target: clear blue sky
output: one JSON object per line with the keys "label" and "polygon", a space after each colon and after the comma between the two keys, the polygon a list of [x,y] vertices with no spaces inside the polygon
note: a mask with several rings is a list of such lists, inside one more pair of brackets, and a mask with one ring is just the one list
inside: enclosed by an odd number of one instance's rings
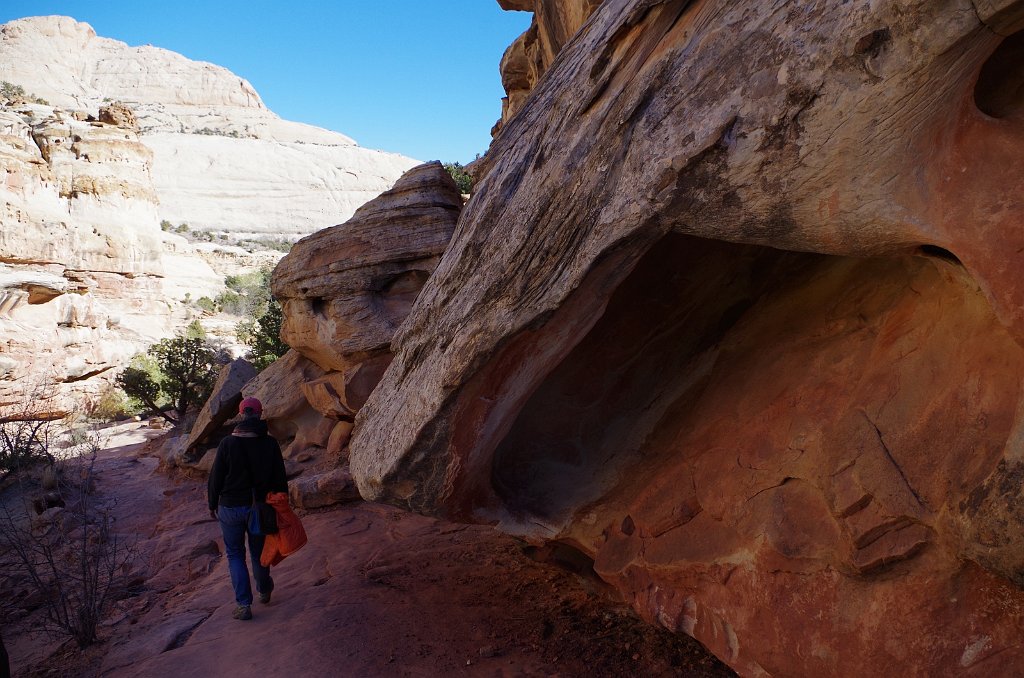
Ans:
{"label": "clear blue sky", "polygon": [[500,115],[501,86],[498,65],[505,48],[528,27],[532,15],[524,12],[504,12],[494,0],[331,0],[286,2],[263,0],[1,0],[0,23],[27,16],[61,14],[91,24],[98,34],[134,45],[150,44],[223,66],[250,81],[270,108],[282,117],[343,132],[365,147],[399,152],[418,159],[468,162],[488,148],[490,128]]}

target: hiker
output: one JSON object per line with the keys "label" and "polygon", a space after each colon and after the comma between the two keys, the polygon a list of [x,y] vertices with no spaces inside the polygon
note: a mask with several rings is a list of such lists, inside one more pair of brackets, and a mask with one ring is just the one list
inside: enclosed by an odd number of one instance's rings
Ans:
{"label": "hiker", "polygon": [[262,404],[257,398],[250,397],[242,400],[238,410],[244,419],[219,444],[208,482],[208,503],[211,516],[219,521],[223,535],[229,570],[237,606],[232,617],[244,621],[252,618],[251,608],[253,597],[245,556],[245,542],[247,536],[256,589],[261,603],[269,603],[274,586],[269,567],[261,566],[260,559],[265,537],[248,532],[247,528],[250,509],[255,501],[265,501],[267,492],[287,492],[287,482],[282,455],[277,441],[268,434],[267,424],[262,418]]}

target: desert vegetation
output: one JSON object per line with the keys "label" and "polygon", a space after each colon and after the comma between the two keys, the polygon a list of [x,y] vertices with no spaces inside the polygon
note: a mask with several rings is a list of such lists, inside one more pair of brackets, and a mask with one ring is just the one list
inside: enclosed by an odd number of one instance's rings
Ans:
{"label": "desert vegetation", "polygon": [[133,547],[113,533],[111,507],[103,505],[95,494],[95,463],[100,444],[97,436],[76,426],[72,418],[57,418],[49,413],[55,391],[53,385],[41,381],[24,401],[0,409],[0,588],[6,592],[0,601],[0,620],[6,623],[14,617],[40,612],[41,631],[73,639],[82,648],[96,641],[98,628],[116,591],[123,587],[133,556]]}
{"label": "desert vegetation", "polygon": [[151,411],[177,426],[182,423],[190,407],[199,406],[207,400],[217,376],[218,353],[208,342],[204,332],[198,322],[193,322],[188,331],[183,335],[163,340],[153,345],[143,354],[136,355],[129,366],[117,376],[118,386],[130,397],[140,402]]}
{"label": "desert vegetation", "polygon": [[272,251],[287,253],[294,244],[285,237],[264,236],[240,238],[228,233],[218,233],[191,227],[186,221],[176,225],[165,219],[160,222],[161,230],[178,234],[183,236],[190,242],[215,242],[229,246],[238,247],[252,253],[262,251]]}
{"label": "desert vegetation", "polygon": [[53,389],[41,382],[27,389],[26,397],[19,402],[0,409],[0,483],[10,475],[27,470],[41,463],[49,463],[53,461],[50,451],[51,446],[57,434],[58,419],[49,413],[49,404],[53,397]]}
{"label": "desert vegetation", "polygon": [[[113,395],[106,395],[104,411],[131,410],[133,403],[140,410],[148,410],[179,426],[189,407],[200,406],[207,400],[217,376],[218,366],[229,360],[226,350],[213,344],[197,319],[189,327],[183,335],[162,340],[134,357],[130,365],[117,376],[117,384],[130,401],[127,407],[120,407]],[[281,306],[270,294],[270,267],[253,272],[226,276],[225,283],[227,290],[213,299],[205,296],[193,301],[189,295],[183,300],[209,313],[223,312],[243,318],[236,326],[236,339],[248,347],[247,357],[260,371],[288,351],[288,346],[279,338],[283,315]]]}
{"label": "desert vegetation", "polygon": [[202,128],[194,129],[192,132],[193,134],[209,136],[224,136],[234,138],[244,138],[237,130],[232,130],[228,131],[206,127]]}
{"label": "desert vegetation", "polygon": [[132,544],[116,534],[112,528],[111,507],[103,505],[95,493],[95,441],[89,440],[81,446],[80,455],[49,465],[36,481],[29,477],[7,492],[0,503],[0,575],[5,581],[4,589],[14,593],[3,602],[5,616],[30,613],[41,609],[42,631],[72,638],[81,648],[97,641],[97,631],[116,593],[124,586],[134,555]]}
{"label": "desert vegetation", "polygon": [[458,162],[452,162],[450,163],[444,163],[444,167],[452,177],[461,193],[468,194],[472,192],[472,176],[466,171],[465,166]]}
{"label": "desert vegetation", "polygon": [[7,81],[0,81],[0,98],[9,103],[13,103],[21,101],[43,105],[49,105],[47,100],[31,94],[27,93],[23,86],[14,84]]}
{"label": "desert vegetation", "polygon": [[242,321],[237,327],[236,334],[238,339],[249,347],[250,351],[248,357],[257,369],[261,371],[287,352],[289,347],[280,339],[280,333],[283,320],[283,311],[281,306],[275,299],[270,299],[266,310],[260,317]]}
{"label": "desert vegetation", "polygon": [[[228,289],[213,300],[209,300],[214,309],[242,317],[236,328],[236,339],[250,348],[248,357],[258,369],[262,370],[287,351],[289,347],[279,338],[284,315],[280,303],[272,297],[270,290],[270,278],[273,271],[268,267],[253,272],[225,277],[225,284]],[[202,298],[197,302],[198,306],[206,298]]]}

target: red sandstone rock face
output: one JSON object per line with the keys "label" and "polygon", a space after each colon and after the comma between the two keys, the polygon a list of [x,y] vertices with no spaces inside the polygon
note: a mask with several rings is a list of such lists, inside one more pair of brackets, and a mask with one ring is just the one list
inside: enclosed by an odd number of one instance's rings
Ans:
{"label": "red sandstone rock face", "polygon": [[497,0],[503,9],[534,12],[534,17],[530,27],[507,49],[501,61],[500,70],[506,94],[502,101],[502,117],[492,132],[496,132],[523,107],[530,93],[564,46],[597,8],[601,4],[600,0]]}
{"label": "red sandstone rock face", "polygon": [[347,470],[336,468],[345,464],[352,419],[372,392],[392,358],[390,340],[447,246],[462,206],[461,194],[442,164],[434,161],[411,169],[390,190],[361,207],[349,221],[301,239],[279,263],[273,274],[272,291],[285,310],[282,338],[293,348],[246,386],[243,394],[260,398],[272,433],[282,444],[286,461],[313,466],[293,487],[293,501],[300,506],[320,506],[358,497]]}
{"label": "red sandstone rock face", "polygon": [[396,357],[355,421],[351,468],[363,495],[428,513],[487,523],[532,539],[571,543],[651,621],[693,635],[744,675],[1008,675],[1024,657],[1019,639],[1024,611],[1024,513],[1019,508],[1024,463],[1019,430],[1024,333],[1020,187],[1024,184],[1021,2],[875,3],[778,4],[608,0],[567,43],[517,113],[500,131],[454,240],[393,343]]}

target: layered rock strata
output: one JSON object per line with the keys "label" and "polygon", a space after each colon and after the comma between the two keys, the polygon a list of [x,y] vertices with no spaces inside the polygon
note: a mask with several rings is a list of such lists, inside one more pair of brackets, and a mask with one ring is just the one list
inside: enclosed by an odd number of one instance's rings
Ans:
{"label": "layered rock strata", "polygon": [[529,28],[508,47],[501,60],[500,71],[506,95],[502,100],[501,118],[493,131],[495,133],[524,106],[527,98],[563,47],[597,8],[601,4],[600,0],[498,0],[498,4],[505,10],[530,11],[534,15]]}
{"label": "layered rock strata", "polygon": [[362,148],[345,135],[280,118],[268,109],[250,83],[218,65],[190,60],[179,54],[149,45],[136,47],[98,36],[90,25],[66,17],[50,16],[16,20],[0,26],[0,79],[14,83],[60,108],[91,113],[110,100],[125,103],[137,120],[143,141],[153,154],[152,181],[160,198],[159,217],[175,224],[188,223],[192,228],[230,233],[288,235],[293,239],[350,217],[357,207],[386,189],[417,161],[395,154]]}
{"label": "layered rock strata", "polygon": [[356,420],[349,462],[363,497],[451,518],[490,523],[530,539],[572,544],[651,621],[695,636],[744,675],[1006,674],[1022,659],[1019,631],[1024,608],[1024,518],[1019,511],[1021,369],[1024,334],[1020,185],[1024,185],[1020,2],[787,3],[771,5],[613,0],[604,3],[563,47],[517,113],[503,124],[488,154],[490,168],[466,207],[452,244],[393,341],[395,358]]}
{"label": "layered rock strata", "polygon": [[215,296],[224,283],[201,259],[185,256],[167,277],[170,248],[186,247],[184,239],[161,232],[157,217],[158,198],[150,174],[152,156],[125,115],[118,118],[122,124],[79,120],[49,106],[22,104],[0,112],[0,167],[4,172],[0,190],[0,363],[0,407],[20,403],[35,385],[52,384],[61,411],[80,411],[112,380],[113,370],[150,343],[170,334],[187,319],[180,300],[184,294]]}
{"label": "layered rock strata", "polygon": [[280,253],[251,252],[225,244],[196,244],[168,229],[231,233],[233,238],[290,240],[350,216],[359,205],[383,191],[416,162],[401,156],[361,148],[345,135],[281,119],[268,110],[250,84],[225,69],[153,47],[133,47],[97,36],[90,26],[66,17],[35,17],[0,25],[0,80],[22,87],[26,93],[0,101],[0,407],[25,400],[29,381],[56,383],[63,411],[81,411],[112,382],[113,375],[136,353],[180,329],[198,313],[183,304],[224,291],[224,276],[276,263]]}
{"label": "layered rock strata", "polygon": [[271,431],[283,445],[286,459],[309,462],[324,475],[305,477],[294,486],[297,504],[310,507],[358,496],[344,465],[352,422],[391,361],[390,341],[449,243],[463,200],[453,180],[440,163],[432,162],[410,169],[391,189],[359,209],[349,222],[320,231],[299,241],[275,268],[271,283],[274,296],[281,301],[285,318],[281,337],[293,348],[246,386],[243,393],[261,398]]}

